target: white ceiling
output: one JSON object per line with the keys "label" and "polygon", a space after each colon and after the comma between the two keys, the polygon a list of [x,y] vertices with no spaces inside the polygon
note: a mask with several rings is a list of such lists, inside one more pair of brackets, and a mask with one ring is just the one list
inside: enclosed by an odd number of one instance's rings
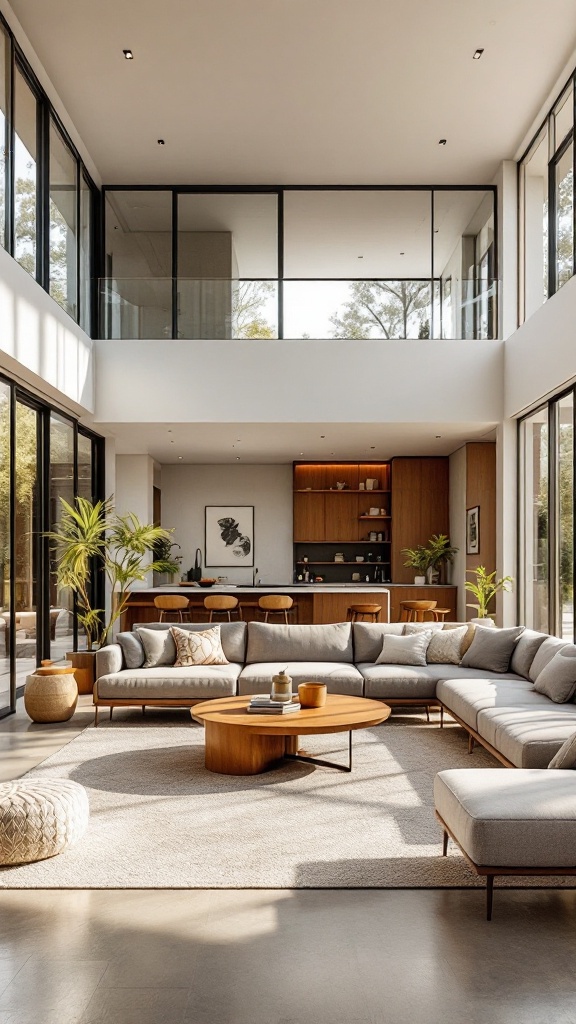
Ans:
{"label": "white ceiling", "polygon": [[[11,0],[13,8],[60,95],[104,181],[111,183],[319,183],[483,183],[491,181],[499,162],[513,154],[576,45],[576,5],[573,0],[403,0],[162,0],[20,0]],[[121,53],[130,46],[136,58],[128,63]],[[471,60],[477,46],[485,49],[481,61]]]}
{"label": "white ceiling", "polygon": [[[402,455],[448,455],[467,441],[494,440],[494,423],[457,424],[424,423],[364,424],[245,424],[239,425],[220,423],[210,424],[106,423],[105,432],[116,439],[116,454],[148,454],[161,464],[215,464],[288,463],[301,458],[312,460],[344,460],[373,459],[380,460]],[[104,425],[94,424],[96,429],[102,429]]]}

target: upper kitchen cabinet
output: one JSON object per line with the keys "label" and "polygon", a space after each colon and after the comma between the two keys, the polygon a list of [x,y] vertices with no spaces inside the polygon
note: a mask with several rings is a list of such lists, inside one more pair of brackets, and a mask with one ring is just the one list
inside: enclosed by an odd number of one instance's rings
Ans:
{"label": "upper kitchen cabinet", "polygon": [[420,544],[426,545],[433,534],[449,534],[449,461],[447,457],[400,457],[392,459],[391,496],[391,505],[394,528],[392,551],[392,581],[396,583],[413,583],[414,569],[404,566],[405,557],[402,553],[403,548],[413,548]]}

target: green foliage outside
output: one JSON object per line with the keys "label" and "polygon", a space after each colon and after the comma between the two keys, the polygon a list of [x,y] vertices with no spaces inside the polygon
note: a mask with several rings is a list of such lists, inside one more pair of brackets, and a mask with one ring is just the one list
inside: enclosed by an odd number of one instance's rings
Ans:
{"label": "green foliage outside", "polygon": [[392,281],[356,281],[350,283],[350,300],[343,305],[344,312],[330,317],[334,338],[358,340],[374,337],[383,337],[389,339],[404,339],[410,336],[424,338],[429,337],[430,282]]}

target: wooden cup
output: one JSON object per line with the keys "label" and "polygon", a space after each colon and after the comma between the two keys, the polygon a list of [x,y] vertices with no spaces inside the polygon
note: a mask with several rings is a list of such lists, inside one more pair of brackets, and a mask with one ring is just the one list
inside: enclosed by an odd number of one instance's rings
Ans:
{"label": "wooden cup", "polygon": [[327,693],[327,685],[323,683],[309,682],[299,683],[298,690],[299,700],[302,707],[315,708],[323,707],[326,703]]}

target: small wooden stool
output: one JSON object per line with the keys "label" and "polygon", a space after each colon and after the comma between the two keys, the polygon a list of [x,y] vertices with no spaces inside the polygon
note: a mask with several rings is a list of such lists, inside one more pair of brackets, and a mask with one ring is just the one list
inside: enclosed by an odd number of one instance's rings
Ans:
{"label": "small wooden stool", "polygon": [[268,595],[260,598],[258,602],[259,611],[264,613],[264,621],[268,623],[270,615],[275,615],[284,616],[285,623],[288,624],[288,614],[296,612],[293,599],[287,595]]}
{"label": "small wooden stool", "polygon": [[411,601],[400,601],[401,612],[400,621],[409,622],[424,622],[424,614],[427,612],[433,612],[437,605],[437,601],[419,600]]}
{"label": "small wooden stool", "polygon": [[218,615],[227,616],[228,621],[231,621],[231,614],[235,613],[240,620],[241,615],[238,598],[232,596],[222,595],[213,595],[204,598],[204,606],[206,610],[210,612],[209,618],[209,622],[213,622],[213,617]]}
{"label": "small wooden stool", "polygon": [[190,611],[188,598],[177,595],[167,594],[154,597],[154,605],[160,612],[159,621],[170,621],[168,616],[174,616],[176,621],[183,622],[185,615],[190,622],[191,620]]}
{"label": "small wooden stool", "polygon": [[444,622],[447,614],[448,615],[452,609],[446,608],[432,608],[433,621],[438,622]]}
{"label": "small wooden stool", "polygon": [[376,604],[356,604],[349,607],[347,611],[347,621],[355,622],[358,621],[366,621],[378,622],[381,610],[381,606]]}

